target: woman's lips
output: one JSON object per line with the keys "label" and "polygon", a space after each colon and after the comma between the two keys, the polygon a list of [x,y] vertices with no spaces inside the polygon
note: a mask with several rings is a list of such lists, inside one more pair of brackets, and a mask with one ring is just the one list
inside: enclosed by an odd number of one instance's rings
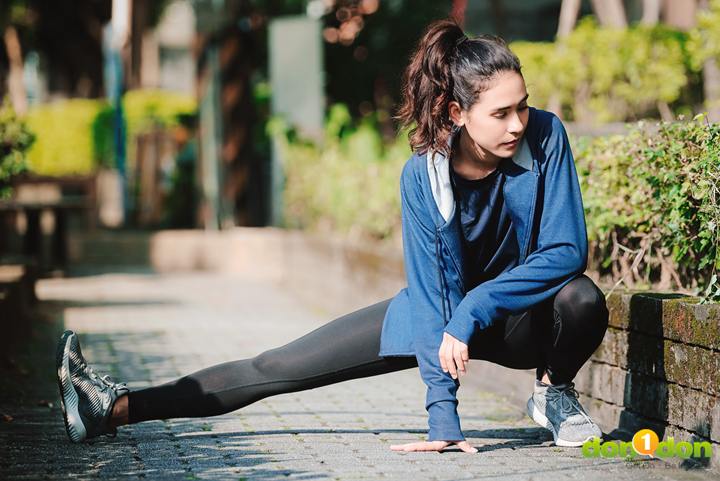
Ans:
{"label": "woman's lips", "polygon": [[515,140],[510,142],[505,143],[501,144],[505,146],[511,148],[517,146],[519,143],[520,139],[519,138]]}

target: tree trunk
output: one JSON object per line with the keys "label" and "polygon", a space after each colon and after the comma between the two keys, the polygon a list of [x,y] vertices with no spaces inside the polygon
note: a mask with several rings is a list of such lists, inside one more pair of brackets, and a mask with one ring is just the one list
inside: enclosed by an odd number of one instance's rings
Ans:
{"label": "tree trunk", "polygon": [[715,123],[720,122],[720,68],[717,57],[710,57],[704,61],[702,73],[704,90],[705,103],[708,113],[707,118],[710,122]]}
{"label": "tree trunk", "polygon": [[[673,0],[669,1],[665,1],[663,5],[662,11],[664,22],[669,25],[680,30],[688,30],[695,25],[696,13],[698,6],[698,0]],[[701,6],[704,0],[700,0]]]}
{"label": "tree trunk", "polygon": [[643,11],[642,24],[651,27],[657,24],[659,21],[660,16],[661,0],[643,0]]}
{"label": "tree trunk", "polygon": [[[562,0],[557,36],[558,42],[557,49],[565,49],[566,47],[562,41],[572,33],[576,24],[579,11],[581,4],[581,0]],[[550,93],[545,109],[557,115],[561,120],[563,117],[562,105],[558,92],[554,91]]]}
{"label": "tree trunk", "polygon": [[501,3],[501,0],[490,0],[496,31],[496,35],[502,38],[506,37],[505,36],[505,29],[504,16]]}
{"label": "tree trunk", "polygon": [[565,38],[571,34],[576,24],[579,11],[581,4],[581,0],[562,0],[559,22],[557,34],[558,39],[562,39]]}
{"label": "tree trunk", "polygon": [[601,26],[606,27],[622,29],[628,26],[627,20],[622,0],[591,0],[591,3],[593,10],[596,15]]}
{"label": "tree trunk", "polygon": [[[720,122],[720,68],[717,57],[713,56],[705,60],[702,71],[704,96],[705,100],[705,105],[708,109],[708,114],[706,118],[713,123]],[[698,7],[703,10],[708,10],[710,7],[708,0],[700,0]]]}
{"label": "tree trunk", "polygon": [[23,59],[21,46],[17,31],[12,25],[8,25],[5,30],[4,35],[4,40],[9,61],[8,90],[13,108],[17,116],[23,116],[27,113],[29,106],[24,84],[23,73]]}

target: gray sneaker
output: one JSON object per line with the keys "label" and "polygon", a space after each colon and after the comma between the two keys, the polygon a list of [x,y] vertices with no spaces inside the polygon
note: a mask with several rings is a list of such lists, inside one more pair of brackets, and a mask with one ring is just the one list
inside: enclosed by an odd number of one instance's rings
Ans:
{"label": "gray sneaker", "polygon": [[117,433],[117,429],[107,426],[116,399],[129,392],[124,383],[120,384],[113,383],[108,376],[100,377],[95,373],[82,356],[78,337],[72,330],[68,330],[63,333],[56,351],[56,361],[57,373],[61,397],[61,404],[67,433],[72,442],[79,442],[105,435],[113,438]]}
{"label": "gray sneaker", "polygon": [[527,413],[533,420],[553,433],[555,444],[559,446],[580,447],[587,441],[597,437],[602,438],[602,432],[600,428],[584,411],[578,400],[578,395],[573,383],[552,386],[536,381],[534,391],[527,403]]}

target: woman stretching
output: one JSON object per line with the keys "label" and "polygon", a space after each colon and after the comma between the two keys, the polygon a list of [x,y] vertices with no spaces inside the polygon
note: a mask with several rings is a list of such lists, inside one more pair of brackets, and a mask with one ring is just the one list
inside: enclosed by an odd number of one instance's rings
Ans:
{"label": "woman stretching", "polygon": [[451,20],[430,25],[404,74],[405,96],[398,115],[405,128],[411,127],[410,143],[415,153],[405,165],[401,176],[402,234],[408,287],[393,298],[339,318],[293,342],[250,359],[216,365],[164,385],[130,392],[126,386],[97,376],[82,357],[77,334],[66,330],[57,348],[57,368],[67,433],[73,442],[117,433],[117,426],[159,419],[214,416],[234,411],[266,397],[417,367],[427,387],[426,407],[429,413],[428,441],[392,446],[392,450],[439,451],[453,443],[466,452],[477,452],[464,439],[457,412],[458,375],[465,375],[468,359],[480,359],[517,369],[537,369],[537,379],[527,405],[528,416],[551,431],[557,446],[578,446],[603,432],[579,404],[572,379],[602,341],[609,319],[603,294],[586,275],[587,239],[581,195],[570,147],[563,126],[553,114],[531,108],[519,60],[499,37],[483,36],[469,40]]}

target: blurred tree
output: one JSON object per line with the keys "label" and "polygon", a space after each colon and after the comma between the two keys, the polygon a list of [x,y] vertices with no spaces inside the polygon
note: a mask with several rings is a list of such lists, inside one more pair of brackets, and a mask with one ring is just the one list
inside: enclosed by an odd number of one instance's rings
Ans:
{"label": "blurred tree", "polygon": [[688,30],[694,26],[696,21],[696,13],[698,9],[698,0],[671,0],[663,2],[662,9],[662,16],[665,23],[679,30]]}
{"label": "blurred tree", "polygon": [[[0,30],[4,44],[0,58],[0,104],[6,91],[9,95],[15,114],[21,117],[28,111],[28,101],[23,80],[24,55],[23,46],[26,42],[21,41],[21,37],[28,37],[33,23],[31,12],[27,9],[26,2],[22,0],[0,2]],[[7,79],[7,84],[3,85],[5,79]]]}
{"label": "blurred tree", "polygon": [[8,88],[10,99],[14,109],[18,116],[22,117],[27,113],[28,107],[28,101],[23,80],[23,58],[21,46],[17,30],[12,24],[5,26],[4,38],[7,54],[9,67],[8,82]]}
{"label": "blurred tree", "polygon": [[[580,9],[581,4],[581,0],[563,0],[561,5],[560,16],[558,26],[557,37],[558,43],[557,48],[561,49],[565,48],[564,40],[571,34],[575,27]],[[550,93],[545,109],[552,112],[562,119],[563,117],[563,111],[560,96],[556,90]]]}
{"label": "blurred tree", "polygon": [[347,104],[354,116],[360,115],[366,117],[376,113],[381,123],[389,122],[391,107],[400,98],[402,73],[407,63],[407,58],[419,40],[423,31],[432,21],[447,17],[453,7],[453,1],[439,2],[435,0],[396,0],[392,1],[366,0],[337,0],[324,17],[325,27],[323,34],[325,42],[326,90],[330,104],[340,102]]}
{"label": "blurred tree", "polygon": [[[708,108],[708,113],[707,118],[712,122],[720,122],[720,68],[717,55],[710,55],[704,60],[702,69],[703,85],[705,104]],[[706,12],[711,10],[710,0],[700,0],[699,5],[701,11]],[[715,2],[715,12],[720,8],[720,3]],[[705,43],[709,43],[707,38]],[[717,28],[717,24],[713,26]]]}
{"label": "blurred tree", "polygon": [[591,0],[591,5],[600,25],[615,28],[626,28],[628,24],[624,6],[622,0]]}
{"label": "blurred tree", "polygon": [[662,0],[642,0],[643,14],[641,22],[645,25],[651,27],[655,25],[659,22],[660,18],[660,13]]}
{"label": "blurred tree", "polygon": [[[24,89],[18,79],[22,79],[23,58],[32,49],[41,53],[48,76],[50,92],[72,97],[97,97],[103,94],[102,33],[102,25],[110,19],[111,0],[3,0],[0,4],[0,29],[3,33],[4,48],[0,49],[4,55],[0,55],[0,96],[9,89],[14,103],[24,97]],[[9,80],[7,87],[4,81],[8,76]]]}
{"label": "blurred tree", "polygon": [[562,0],[557,36],[558,39],[563,39],[570,35],[575,27],[580,9],[581,4],[581,0]]}

